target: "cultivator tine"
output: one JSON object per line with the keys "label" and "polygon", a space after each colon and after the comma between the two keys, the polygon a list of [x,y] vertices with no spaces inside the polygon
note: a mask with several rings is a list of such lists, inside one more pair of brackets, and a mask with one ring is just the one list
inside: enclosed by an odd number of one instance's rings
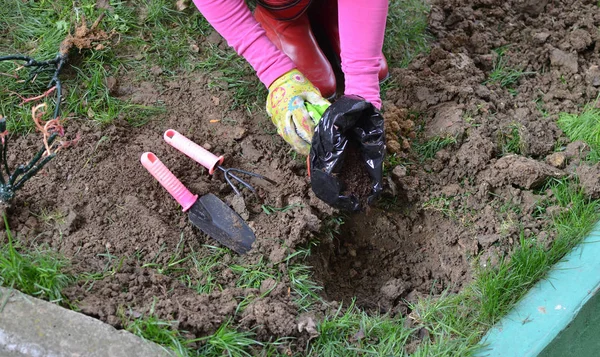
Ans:
{"label": "cultivator tine", "polygon": [[229,185],[233,188],[237,195],[240,195],[240,193],[236,186],[233,183],[231,179],[235,180],[247,188],[256,195],[256,191],[254,187],[234,173],[242,174],[257,178],[262,179],[272,184],[276,184],[274,181],[262,175],[247,171],[239,169],[233,168],[226,168],[219,166],[218,167],[224,174],[225,179]]}
{"label": "cultivator tine", "polygon": [[240,178],[234,174],[228,171],[226,175],[230,176],[243,185],[247,188],[254,193],[256,193],[256,191],[251,185]]}

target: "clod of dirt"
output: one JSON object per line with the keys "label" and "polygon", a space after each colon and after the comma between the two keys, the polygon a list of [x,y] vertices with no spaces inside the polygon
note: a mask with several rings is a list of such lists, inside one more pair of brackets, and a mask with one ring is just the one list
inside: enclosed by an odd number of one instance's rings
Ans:
{"label": "clod of dirt", "polygon": [[284,302],[280,300],[267,297],[262,299],[258,299],[248,305],[243,314],[242,320],[244,325],[248,327],[252,327],[256,326],[256,333],[261,338],[266,339],[272,336],[293,336],[297,334],[297,326],[295,322],[296,308],[291,302]]}
{"label": "clod of dirt", "polygon": [[584,165],[579,166],[576,170],[576,173],[578,177],[586,195],[592,199],[596,199],[600,198],[600,162],[592,166]]}
{"label": "clod of dirt", "polygon": [[560,67],[564,69],[570,73],[578,73],[578,58],[577,54],[572,53],[568,53],[556,48],[551,51],[550,56],[551,65],[554,66]]}
{"label": "clod of dirt", "polygon": [[103,12],[96,20],[90,28],[87,27],[86,20],[82,14],[81,24],[76,29],[74,34],[68,34],[66,38],[60,43],[59,52],[64,55],[67,55],[69,51],[73,46],[80,50],[94,48],[103,50],[104,46],[101,42],[109,40],[113,36],[115,35],[115,32],[107,33],[104,31],[97,28],[105,15]]}
{"label": "clod of dirt", "polygon": [[599,87],[600,85],[600,67],[596,65],[592,65],[586,72],[586,82],[590,85],[595,87]]}
{"label": "clod of dirt", "polygon": [[550,0],[514,0],[514,7],[520,11],[534,17],[539,15],[543,12],[549,1]]}
{"label": "clod of dirt", "polygon": [[550,165],[556,168],[562,169],[565,167],[567,158],[564,152],[556,152],[546,157],[545,161]]}
{"label": "clod of dirt", "polygon": [[341,194],[344,196],[355,196],[359,201],[362,208],[367,207],[367,200],[372,190],[370,177],[357,144],[351,140],[349,140],[344,159],[342,170],[338,178],[341,183],[343,188]]}
{"label": "clod of dirt", "polygon": [[592,38],[588,31],[581,29],[575,29],[569,34],[568,39],[569,44],[572,49],[578,52],[582,52],[593,43]]}
{"label": "clod of dirt", "polygon": [[408,110],[404,108],[398,108],[393,103],[385,102],[384,105],[385,111],[384,115],[385,119],[384,125],[387,151],[393,154],[400,155],[401,157],[406,156],[406,154],[410,148],[410,141],[416,137],[416,133],[414,131],[414,122],[410,117]]}
{"label": "clod of dirt", "polygon": [[588,145],[582,141],[576,141],[569,143],[566,147],[564,152],[568,160],[569,159],[580,159],[584,157],[588,154],[590,149]]}
{"label": "clod of dirt", "polygon": [[449,136],[457,138],[462,136],[465,132],[466,128],[465,122],[463,119],[463,110],[464,106],[452,102],[447,103],[443,103],[433,108],[432,108],[436,113],[434,117],[428,124],[425,133],[425,139],[430,139],[436,137],[449,137]]}
{"label": "clod of dirt", "polygon": [[485,180],[495,187],[507,184],[513,185],[525,189],[535,189],[540,187],[550,178],[561,178],[565,176],[565,172],[549,165],[532,159],[517,155],[508,155],[497,160],[495,164],[489,169],[481,173],[481,178]]}

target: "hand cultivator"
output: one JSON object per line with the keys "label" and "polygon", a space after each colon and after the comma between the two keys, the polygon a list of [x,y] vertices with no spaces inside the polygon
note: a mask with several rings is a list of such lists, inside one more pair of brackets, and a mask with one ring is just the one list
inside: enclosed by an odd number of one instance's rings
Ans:
{"label": "hand cultivator", "polygon": [[239,215],[216,196],[210,193],[199,198],[188,190],[158,158],[155,154],[146,151],[141,157],[142,164],[182,207],[184,212],[187,212],[190,220],[194,225],[205,233],[225,246],[240,254],[245,254],[250,250],[255,239],[254,233]]}
{"label": "hand cultivator", "polygon": [[221,170],[227,183],[231,186],[237,195],[241,194],[233,181],[234,180],[247,188],[256,195],[256,190],[247,182],[237,175],[245,175],[258,178],[275,185],[274,181],[264,176],[251,172],[235,168],[226,168],[220,165],[224,162],[224,156],[217,156],[200,146],[190,140],[183,135],[172,129],[168,129],[164,135],[164,139],[167,143],[180,151],[209,170],[209,174],[213,174],[217,168]]}
{"label": "hand cultivator", "polygon": [[[141,163],[182,207],[184,212],[188,212],[189,217],[191,222],[205,233],[222,244],[240,254],[244,254],[250,250],[255,239],[255,235],[243,219],[233,210],[217,197],[210,193],[199,198],[190,192],[153,153],[147,152],[141,155]],[[164,139],[167,143],[180,151],[209,170],[209,174],[213,174],[218,169],[222,171],[226,180],[236,193],[240,196],[240,192],[233,181],[233,179],[254,193],[257,192],[250,184],[239,177],[240,174],[263,179],[271,183],[275,182],[259,174],[233,168],[225,168],[220,166],[224,160],[224,156],[216,156],[176,131],[169,128],[164,134]]]}

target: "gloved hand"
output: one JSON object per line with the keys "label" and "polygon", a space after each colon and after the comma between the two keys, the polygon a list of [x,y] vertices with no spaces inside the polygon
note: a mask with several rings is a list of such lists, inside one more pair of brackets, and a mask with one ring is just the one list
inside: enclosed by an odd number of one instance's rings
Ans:
{"label": "gloved hand", "polygon": [[318,89],[298,70],[294,69],[286,73],[273,82],[269,88],[269,92],[266,105],[267,112],[277,129],[278,134],[287,142],[299,153],[303,155],[308,155],[309,153],[315,126],[319,121],[321,117],[330,104],[327,100],[322,97]]}

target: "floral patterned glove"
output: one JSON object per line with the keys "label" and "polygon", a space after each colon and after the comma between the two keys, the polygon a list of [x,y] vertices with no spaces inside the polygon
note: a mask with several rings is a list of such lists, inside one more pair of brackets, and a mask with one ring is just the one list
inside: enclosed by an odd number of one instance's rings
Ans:
{"label": "floral patterned glove", "polygon": [[299,153],[303,155],[308,155],[309,153],[314,130],[324,112],[331,105],[328,101],[322,97],[318,89],[298,70],[294,69],[286,73],[273,82],[269,88],[269,92],[266,105],[267,112],[277,129],[278,134],[287,142]]}

